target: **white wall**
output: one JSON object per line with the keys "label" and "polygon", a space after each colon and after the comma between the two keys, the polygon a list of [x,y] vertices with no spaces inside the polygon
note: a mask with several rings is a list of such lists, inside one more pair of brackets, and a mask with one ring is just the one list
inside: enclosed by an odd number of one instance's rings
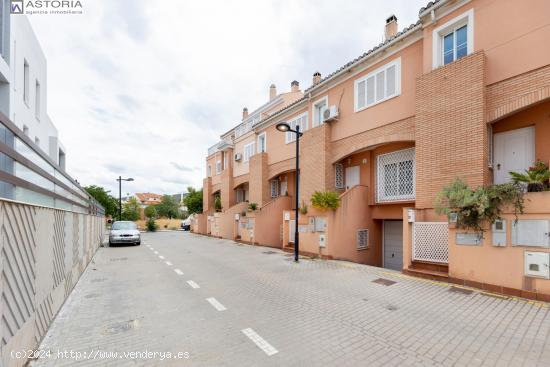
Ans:
{"label": "white wall", "polygon": [[[45,56],[30,24],[26,15],[11,15],[9,24],[10,41],[8,85],[0,83],[0,111],[2,111],[2,100],[7,86],[9,91],[9,105],[8,116],[22,131],[26,126],[29,132],[28,136],[33,142],[38,137],[40,148],[57,163],[59,163],[59,149],[62,145],[59,140],[58,132],[47,113],[47,64]],[[24,68],[25,60],[29,66],[29,92],[28,103],[24,99]],[[40,84],[39,93],[39,114],[36,113],[37,99],[36,81]]]}

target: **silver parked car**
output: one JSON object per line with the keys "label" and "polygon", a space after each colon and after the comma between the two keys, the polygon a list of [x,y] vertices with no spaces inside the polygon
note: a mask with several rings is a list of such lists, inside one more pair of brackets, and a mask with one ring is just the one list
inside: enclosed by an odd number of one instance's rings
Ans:
{"label": "silver parked car", "polygon": [[113,223],[109,236],[109,245],[111,246],[115,244],[128,244],[141,245],[141,238],[140,233],[135,223],[130,221],[117,221]]}

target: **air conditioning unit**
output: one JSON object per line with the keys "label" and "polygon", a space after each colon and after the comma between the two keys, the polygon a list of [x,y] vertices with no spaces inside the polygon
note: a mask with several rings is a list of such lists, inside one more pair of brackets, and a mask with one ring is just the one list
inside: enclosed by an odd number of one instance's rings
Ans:
{"label": "air conditioning unit", "polygon": [[323,122],[327,122],[338,119],[338,110],[336,106],[334,105],[331,106],[323,112]]}
{"label": "air conditioning unit", "polygon": [[242,154],[240,153],[236,153],[234,156],[234,160],[236,161],[240,161],[242,158]]}

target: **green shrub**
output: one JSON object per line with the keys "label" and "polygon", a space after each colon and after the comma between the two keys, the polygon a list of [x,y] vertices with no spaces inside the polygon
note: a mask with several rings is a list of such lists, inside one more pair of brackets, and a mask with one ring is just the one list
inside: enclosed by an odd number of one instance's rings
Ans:
{"label": "green shrub", "polygon": [[148,218],[146,222],[146,225],[147,231],[151,232],[155,232],[157,229],[157,225],[155,222],[154,218]]}
{"label": "green shrub", "polygon": [[456,213],[457,217],[457,228],[469,228],[478,231],[483,231],[486,226],[494,223],[497,219],[501,219],[502,207],[506,205],[513,205],[516,218],[518,213],[523,213],[524,204],[523,191],[521,187],[516,183],[509,183],[484,187],[479,187],[475,190],[471,188],[464,182],[458,178],[448,186],[444,187],[442,191],[437,195],[436,202],[436,212],[439,214],[444,214],[449,217],[452,213]]}
{"label": "green shrub", "polygon": [[220,211],[222,210],[221,196],[217,196],[215,197],[214,206],[215,210],[219,212]]}
{"label": "green shrub", "polygon": [[256,203],[250,203],[248,206],[249,210],[253,211],[257,210],[258,206],[258,204]]}
{"label": "green shrub", "polygon": [[320,209],[327,209],[336,210],[340,204],[340,200],[338,192],[328,191],[325,192],[315,191],[311,198],[311,202],[314,207]]}
{"label": "green shrub", "polygon": [[304,215],[308,213],[308,207],[306,203],[304,202],[306,201],[302,201],[302,204],[300,208],[299,207],[300,213]]}
{"label": "green shrub", "polygon": [[538,192],[548,190],[549,188],[550,171],[547,164],[541,161],[537,161],[535,165],[527,170],[526,169],[524,174],[515,172],[509,172],[512,178],[515,183],[522,183],[527,184],[527,192]]}

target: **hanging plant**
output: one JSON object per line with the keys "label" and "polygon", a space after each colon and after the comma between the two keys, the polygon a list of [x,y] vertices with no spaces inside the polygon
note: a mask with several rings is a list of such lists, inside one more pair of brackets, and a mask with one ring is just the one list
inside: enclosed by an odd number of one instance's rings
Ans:
{"label": "hanging plant", "polygon": [[482,232],[486,226],[494,223],[497,219],[501,219],[502,207],[508,205],[512,205],[517,219],[518,213],[523,213],[524,206],[523,189],[516,183],[509,183],[473,189],[460,179],[456,179],[452,184],[443,188],[436,198],[436,212],[439,214],[444,214],[456,221],[457,227],[460,228],[471,229]]}

